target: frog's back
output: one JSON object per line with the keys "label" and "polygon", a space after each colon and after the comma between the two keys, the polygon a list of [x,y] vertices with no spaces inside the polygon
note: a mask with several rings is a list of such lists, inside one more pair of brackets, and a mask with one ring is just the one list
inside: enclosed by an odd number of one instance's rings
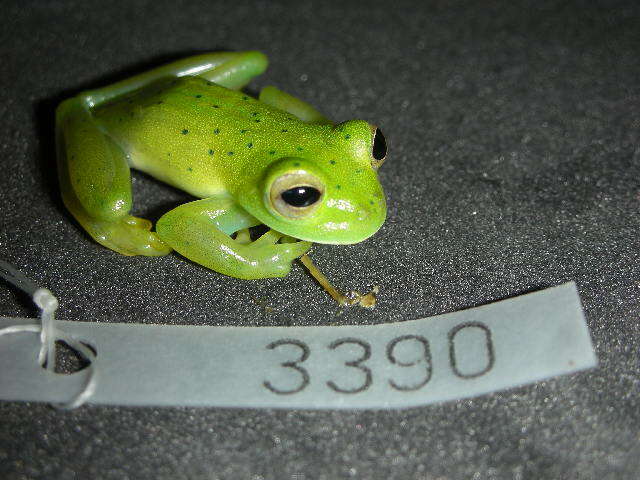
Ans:
{"label": "frog's back", "polygon": [[227,89],[198,77],[183,77],[153,84],[94,109],[94,116],[102,127],[128,155],[131,166],[197,196],[206,197],[225,191],[225,181],[237,176],[242,165],[260,150],[271,148],[269,140],[282,131],[299,129],[301,122],[289,113],[271,107],[241,92]]}

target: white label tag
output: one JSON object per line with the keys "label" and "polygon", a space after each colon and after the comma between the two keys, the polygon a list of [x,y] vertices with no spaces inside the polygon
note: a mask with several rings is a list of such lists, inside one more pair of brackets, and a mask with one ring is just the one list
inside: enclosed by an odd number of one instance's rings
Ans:
{"label": "white label tag", "polygon": [[[153,325],[57,321],[57,327],[92,346],[97,350],[96,389],[89,402],[97,404],[128,405],[303,408],[308,409],[348,408],[400,408],[474,396],[592,367],[597,363],[575,285],[571,283],[479,307],[424,319],[371,326],[287,327],[220,327]],[[38,334],[23,333],[0,337],[0,399],[28,401],[65,402],[82,390],[86,381],[86,370],[69,375],[51,373],[40,367],[36,360],[40,345]],[[35,322],[31,319],[0,318],[0,327]]]}

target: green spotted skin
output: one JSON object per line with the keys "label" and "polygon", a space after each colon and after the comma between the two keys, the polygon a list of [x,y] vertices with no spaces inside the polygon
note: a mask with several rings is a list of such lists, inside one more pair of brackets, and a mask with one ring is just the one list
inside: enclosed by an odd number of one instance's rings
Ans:
{"label": "green spotted skin", "polygon": [[291,114],[267,105],[244,93],[228,89],[197,77],[186,77],[157,85],[97,108],[94,114],[96,120],[129,155],[131,166],[199,197],[204,198],[231,190],[234,183],[242,184],[241,174],[247,165],[252,164],[254,168],[263,168],[275,159],[304,153],[314,156],[327,145],[325,140],[332,127],[328,125],[307,125]]}
{"label": "green spotted skin", "polygon": [[[273,107],[239,91],[230,90],[198,77],[186,77],[155,85],[97,108],[94,113],[95,120],[127,154],[131,166],[200,198],[229,194],[239,200],[242,206],[268,226],[299,239],[327,243],[354,243],[373,230],[377,230],[385,217],[384,195],[371,164],[371,128],[366,121],[353,121],[339,125],[306,123],[289,113]],[[327,179],[325,203],[330,207],[323,225],[287,221],[272,215],[264,206],[261,178],[269,167],[280,158],[296,158],[291,167],[311,168]],[[362,226],[362,231],[345,231],[358,226],[351,218],[345,219],[344,212],[351,213],[357,209],[360,216],[372,222]]]}
{"label": "green spotted skin", "polygon": [[[259,51],[202,55],[185,59],[100,90],[92,91],[61,103],[57,113],[59,171],[64,203],[89,234],[101,244],[126,255],[163,255],[174,249],[196,262],[220,272],[241,278],[260,278],[287,274],[291,261],[309,249],[311,242],[344,244],[360,242],[375,233],[385,221],[386,204],[372,155],[374,128],[364,120],[354,120],[334,125],[305,103],[270,86],[262,90],[259,100],[237,90],[266,67],[266,58]],[[163,215],[153,233],[150,222],[128,215],[132,205],[129,168],[137,169],[202,199],[179,207]],[[273,206],[269,191],[274,180],[292,172],[308,174],[322,182],[322,200],[312,214],[295,218],[283,215]],[[234,241],[234,232],[262,223],[272,231],[255,242]],[[276,243],[285,236],[301,241],[287,245]],[[200,72],[196,77],[184,73],[196,70]]]}

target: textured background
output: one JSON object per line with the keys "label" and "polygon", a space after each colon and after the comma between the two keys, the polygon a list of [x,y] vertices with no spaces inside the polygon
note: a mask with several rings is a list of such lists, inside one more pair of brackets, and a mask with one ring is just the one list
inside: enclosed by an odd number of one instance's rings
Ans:
{"label": "textured background", "polygon": [[[577,282],[601,365],[598,369],[480,398],[396,412],[329,412],[85,407],[65,414],[39,404],[0,403],[0,477],[5,478],[133,478],[333,479],[337,478],[504,479],[633,479],[640,468],[639,352],[640,314],[639,218],[640,196],[640,10],[635,2],[415,2],[220,2],[132,1],[112,2],[4,1],[0,44],[0,160],[6,169],[0,179],[0,255],[55,292],[61,301],[60,317],[69,320],[224,325],[325,325],[333,322],[359,324],[406,320],[470,307],[573,280]],[[250,89],[272,84],[308,100],[334,119],[365,118],[382,126],[390,144],[390,155],[380,174],[390,204],[388,220],[376,237],[355,246],[314,248],[313,257],[337,284],[350,289],[382,284],[378,308],[340,311],[298,265],[287,278],[249,282],[223,277],[173,255],[162,258],[126,258],[92,243],[63,209],[57,189],[52,132],[54,105],[82,88],[98,86],[189,53],[220,50],[261,49],[271,57],[271,68]],[[189,197],[137,173],[134,177],[135,212],[153,219]],[[4,287],[0,289],[0,315],[34,315],[28,299]]]}

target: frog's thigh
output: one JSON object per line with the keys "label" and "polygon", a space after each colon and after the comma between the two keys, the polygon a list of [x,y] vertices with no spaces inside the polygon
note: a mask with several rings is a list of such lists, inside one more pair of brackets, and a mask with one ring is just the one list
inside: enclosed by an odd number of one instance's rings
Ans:
{"label": "frog's thigh", "polygon": [[237,89],[241,88],[245,85],[254,77],[264,72],[268,63],[266,56],[260,52],[254,51],[244,52],[226,52],[208,53],[187,57],[142,73],[102,88],[84,92],[83,96],[87,104],[91,107],[136,90],[156,81],[172,77],[199,76],[228,88]]}
{"label": "frog's thigh", "polygon": [[247,51],[245,52],[237,52],[233,58],[231,58],[213,69],[197,74],[199,76],[224,87],[231,89],[239,89],[245,86],[252,78],[261,74],[266,70],[268,63],[267,57],[259,51]]}
{"label": "frog's thigh", "polygon": [[93,118],[81,99],[75,98],[62,103],[57,112],[58,167],[62,194],[65,205],[88,233],[97,241],[103,245],[125,255],[164,255],[171,251],[150,231],[151,225],[149,221],[130,216],[129,212],[132,202],[130,173],[124,152],[94,124]]}
{"label": "frog's thigh", "polygon": [[275,244],[281,235],[272,235],[248,244],[239,243],[230,237],[233,232],[258,224],[257,220],[228,198],[219,198],[214,197],[182,205],[164,215],[157,223],[157,231],[161,238],[178,252],[193,261],[218,272],[234,277],[246,279],[253,279],[284,276],[289,272],[293,260],[307,251],[310,247],[309,242],[300,242],[293,244]]}
{"label": "frog's thigh", "polygon": [[272,86],[269,86],[262,89],[259,96],[259,100],[269,105],[293,114],[304,122],[309,123],[323,124],[332,122],[325,117],[312,106],[305,102]]}

